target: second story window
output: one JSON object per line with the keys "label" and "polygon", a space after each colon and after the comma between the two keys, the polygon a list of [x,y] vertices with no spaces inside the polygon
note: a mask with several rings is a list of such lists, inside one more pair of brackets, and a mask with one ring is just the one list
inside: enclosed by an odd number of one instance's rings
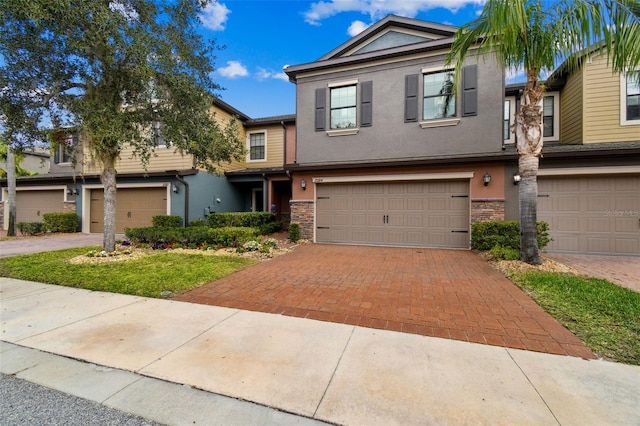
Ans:
{"label": "second story window", "polygon": [[640,71],[626,73],[626,121],[636,120],[640,120]]}
{"label": "second story window", "polygon": [[554,118],[555,114],[554,107],[554,96],[545,96],[543,102],[543,125],[544,123],[543,136],[546,137],[554,137]]}
{"label": "second story window", "polygon": [[447,70],[440,72],[432,73],[424,75],[423,102],[423,120],[456,117],[456,106],[455,97],[453,89],[454,83],[454,70]]}
{"label": "second story window", "polygon": [[356,118],[356,106],[357,102],[356,93],[356,85],[348,85],[350,86],[334,87],[330,89],[330,129],[338,129],[355,128],[357,123]]}
{"label": "second story window", "polygon": [[163,130],[163,124],[159,121],[154,121],[153,124],[153,137],[155,142],[155,146],[158,147],[166,147],[167,145],[164,135]]}
{"label": "second story window", "polygon": [[266,135],[263,131],[249,134],[248,151],[248,161],[255,161],[266,160]]}
{"label": "second story window", "polygon": [[505,100],[503,110],[503,140],[511,140],[511,100]]}
{"label": "second story window", "polygon": [[71,135],[67,136],[60,142],[55,146],[54,157],[54,164],[67,164],[72,162],[76,141],[75,137]]}

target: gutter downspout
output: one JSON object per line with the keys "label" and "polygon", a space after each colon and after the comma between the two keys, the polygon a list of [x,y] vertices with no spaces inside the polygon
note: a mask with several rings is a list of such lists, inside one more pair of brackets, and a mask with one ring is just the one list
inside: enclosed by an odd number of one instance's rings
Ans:
{"label": "gutter downspout", "polygon": [[189,185],[187,181],[182,178],[178,173],[175,177],[178,181],[184,185],[185,189],[185,209],[184,207],[185,215],[185,221],[184,226],[186,227],[188,226],[189,218]]}

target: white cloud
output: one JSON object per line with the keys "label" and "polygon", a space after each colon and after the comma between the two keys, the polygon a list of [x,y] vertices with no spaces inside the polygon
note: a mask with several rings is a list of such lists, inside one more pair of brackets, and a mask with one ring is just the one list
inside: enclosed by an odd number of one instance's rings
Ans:
{"label": "white cloud", "polygon": [[352,37],[353,37],[359,34],[368,28],[370,26],[359,20],[355,20],[357,21],[352,22],[350,26],[348,28],[347,33]]}
{"label": "white cloud", "polygon": [[217,1],[215,1],[208,4],[204,9],[201,15],[202,22],[205,27],[211,30],[216,31],[221,31],[225,29],[225,25],[228,19],[228,15],[232,12],[226,7],[226,5]]}
{"label": "white cloud", "polygon": [[226,67],[219,68],[218,71],[220,75],[230,78],[243,77],[247,76],[249,74],[245,66],[238,61],[228,61]]}
{"label": "white cloud", "polygon": [[520,66],[516,68],[506,69],[505,74],[505,79],[506,83],[516,83],[526,81],[526,74],[524,68]]}
{"label": "white cloud", "polygon": [[277,79],[289,82],[289,77],[283,72],[277,72],[271,71],[261,67],[258,67],[258,70],[256,74],[256,78],[261,81],[268,79]]}
{"label": "white cloud", "polygon": [[324,19],[343,12],[359,12],[369,16],[372,22],[378,20],[389,14],[393,14],[406,17],[415,17],[419,12],[437,8],[444,8],[454,12],[463,7],[469,4],[474,4],[480,6],[484,5],[485,0],[386,0],[329,0],[312,3],[310,8],[304,15],[306,22],[312,25],[320,25],[320,21]]}

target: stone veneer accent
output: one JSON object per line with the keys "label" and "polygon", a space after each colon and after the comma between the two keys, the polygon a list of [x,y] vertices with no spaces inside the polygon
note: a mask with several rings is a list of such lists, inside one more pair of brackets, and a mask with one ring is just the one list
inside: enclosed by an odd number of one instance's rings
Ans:
{"label": "stone veneer accent", "polygon": [[293,200],[290,201],[291,219],[291,223],[298,223],[300,226],[300,238],[309,240],[313,240],[314,230],[313,228],[314,224],[314,201],[310,200],[304,201],[297,201]]}
{"label": "stone veneer accent", "polygon": [[471,199],[471,223],[486,221],[503,221],[505,216],[504,199]]}
{"label": "stone veneer accent", "polygon": [[63,212],[66,213],[76,213],[76,202],[74,201],[66,201],[65,203],[64,201]]}

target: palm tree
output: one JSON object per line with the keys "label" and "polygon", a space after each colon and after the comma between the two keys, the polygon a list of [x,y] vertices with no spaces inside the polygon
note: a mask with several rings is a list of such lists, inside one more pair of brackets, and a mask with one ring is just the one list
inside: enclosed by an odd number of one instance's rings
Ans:
{"label": "palm tree", "polygon": [[521,231],[521,260],[531,264],[541,264],[537,242],[536,228],[537,212],[537,173],[543,146],[543,118],[541,106],[545,91],[544,83],[540,83],[541,76],[554,70],[560,62],[570,72],[581,67],[583,56],[596,50],[606,53],[614,72],[621,73],[637,68],[640,61],[640,2],[636,0],[562,0],[556,1],[526,0],[488,0],[478,18],[462,26],[456,33],[447,62],[456,66],[459,71],[468,55],[477,51],[480,56],[494,56],[501,65],[507,69],[523,67],[527,78],[522,97],[521,109],[517,112],[514,127],[519,157],[519,173],[521,177],[519,188]]}

